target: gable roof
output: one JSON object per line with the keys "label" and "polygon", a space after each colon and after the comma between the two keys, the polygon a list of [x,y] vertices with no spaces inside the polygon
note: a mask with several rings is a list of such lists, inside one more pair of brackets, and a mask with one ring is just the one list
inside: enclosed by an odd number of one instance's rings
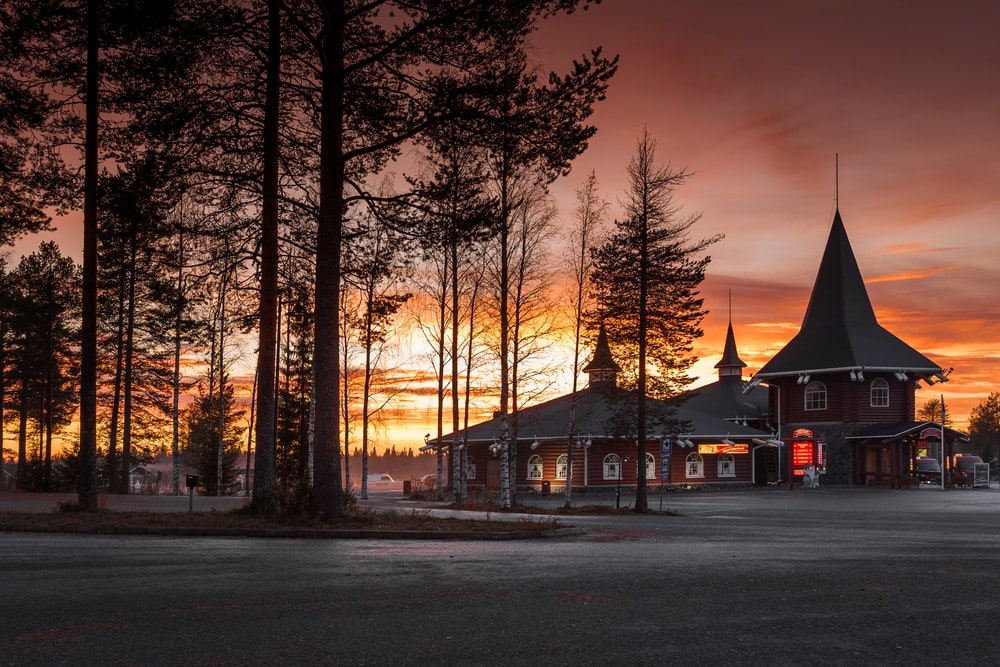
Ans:
{"label": "gable roof", "polygon": [[[627,399],[633,393],[609,387],[588,387],[577,392],[576,398],[574,435],[585,437],[603,438],[612,436],[611,425],[623,399]],[[518,440],[535,438],[539,440],[566,439],[569,435],[569,412],[573,394],[568,394],[522,409],[517,412]],[[686,431],[691,439],[708,438],[720,439],[725,437],[746,438],[770,435],[754,428],[731,422],[685,405],[680,405],[672,418],[688,422],[690,429]],[[468,443],[485,441],[490,442],[499,437],[501,416],[495,416],[489,420],[470,427],[465,435]],[[447,434],[440,439],[441,444],[448,444],[455,439],[456,434]],[[650,433],[651,437],[659,434]]]}
{"label": "gable roof", "polygon": [[846,233],[840,214],[837,209],[800,332],[756,374],[761,377],[856,369],[898,371],[931,374],[942,372],[941,368],[878,324],[859,268]]}

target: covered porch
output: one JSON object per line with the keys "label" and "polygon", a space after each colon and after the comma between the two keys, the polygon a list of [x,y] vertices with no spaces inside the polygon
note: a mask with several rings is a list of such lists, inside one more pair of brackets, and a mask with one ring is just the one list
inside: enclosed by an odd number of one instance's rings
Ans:
{"label": "covered porch", "polygon": [[930,457],[940,462],[944,481],[948,486],[956,442],[968,440],[967,435],[945,426],[943,439],[941,425],[933,422],[901,422],[870,425],[857,430],[844,438],[853,447],[853,483],[860,485],[883,485],[893,488],[916,488],[918,481],[914,474],[916,460],[921,457]]}

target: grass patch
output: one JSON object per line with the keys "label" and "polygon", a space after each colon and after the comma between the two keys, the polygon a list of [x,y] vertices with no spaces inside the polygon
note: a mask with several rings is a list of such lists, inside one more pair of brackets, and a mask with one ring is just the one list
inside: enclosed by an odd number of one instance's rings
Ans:
{"label": "grass patch", "polygon": [[242,529],[254,530],[287,528],[361,530],[456,532],[510,532],[528,530],[549,530],[560,527],[559,521],[550,517],[512,521],[486,519],[466,519],[435,517],[430,512],[418,510],[403,512],[393,510],[377,511],[370,509],[358,509],[327,520],[322,520],[300,515],[257,516],[242,509],[230,511],[164,512],[111,511],[101,510],[90,512],[68,507],[76,503],[59,503],[55,511],[44,513],[22,512],[0,512],[0,526],[37,527],[50,529],[60,527],[192,528],[237,530]]}

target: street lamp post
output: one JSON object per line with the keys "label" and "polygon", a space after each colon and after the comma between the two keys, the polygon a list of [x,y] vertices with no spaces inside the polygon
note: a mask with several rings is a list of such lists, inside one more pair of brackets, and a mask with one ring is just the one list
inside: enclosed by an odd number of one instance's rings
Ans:
{"label": "street lamp post", "polygon": [[620,502],[621,484],[623,472],[623,468],[624,464],[629,460],[625,457],[620,460],[618,468],[618,475],[616,497],[616,509],[620,509]]}

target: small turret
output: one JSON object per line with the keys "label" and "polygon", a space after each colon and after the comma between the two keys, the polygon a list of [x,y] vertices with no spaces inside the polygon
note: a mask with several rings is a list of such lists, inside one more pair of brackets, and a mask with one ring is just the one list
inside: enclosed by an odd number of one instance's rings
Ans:
{"label": "small turret", "polygon": [[604,386],[616,387],[616,377],[621,368],[613,359],[608,342],[605,328],[602,322],[600,326],[598,338],[592,359],[582,370],[589,375],[589,386],[593,388]]}

